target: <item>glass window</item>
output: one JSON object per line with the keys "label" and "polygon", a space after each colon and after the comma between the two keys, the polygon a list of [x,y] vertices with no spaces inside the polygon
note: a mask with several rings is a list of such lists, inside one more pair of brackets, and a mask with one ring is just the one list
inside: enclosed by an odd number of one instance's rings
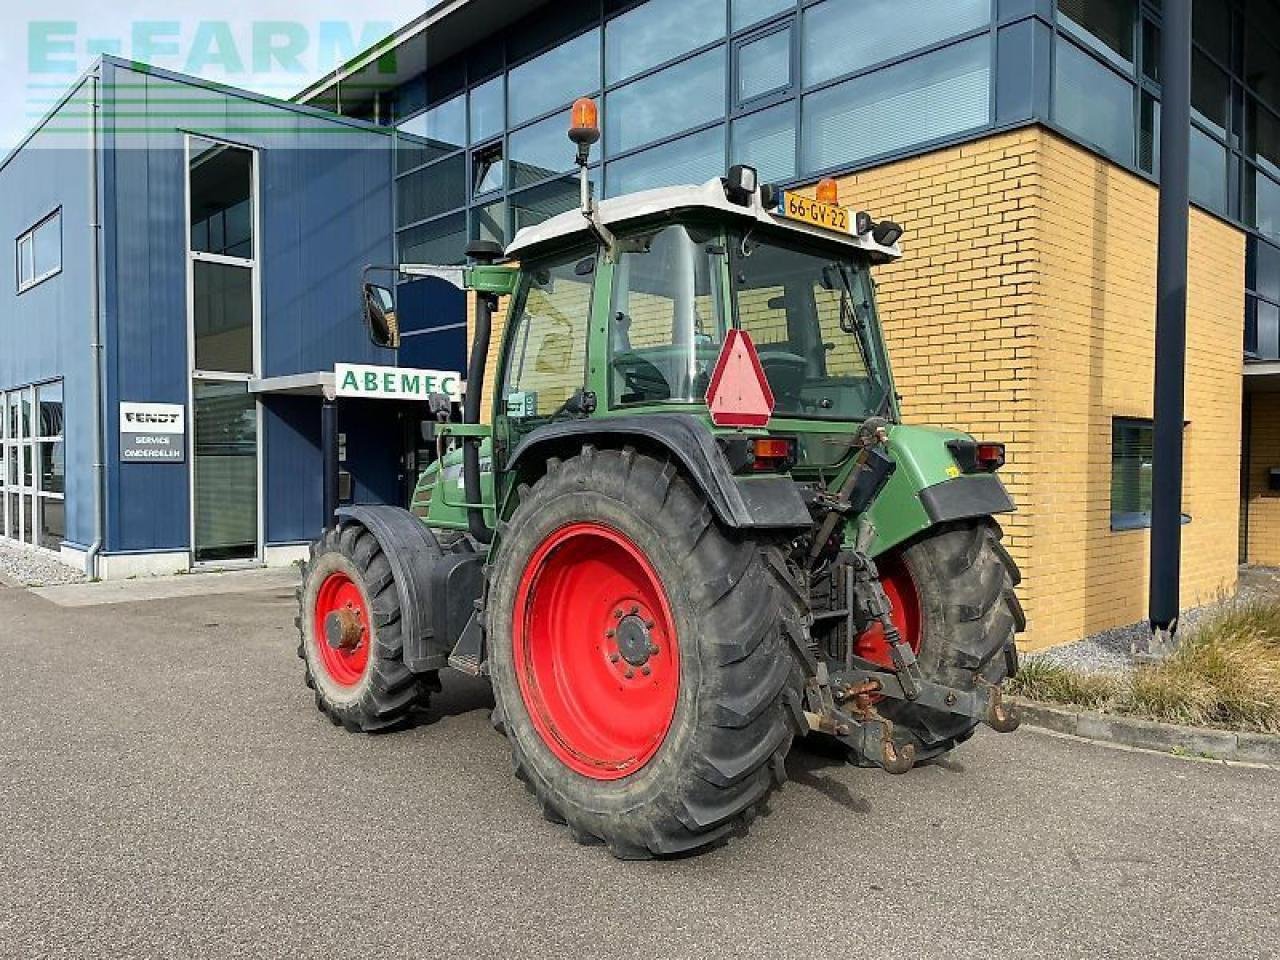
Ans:
{"label": "glass window", "polygon": [[780,182],[793,179],[796,175],[796,110],[793,102],[786,103],[734,120],[732,127],[732,162],[750,165],[758,170],[761,182]]}
{"label": "glass window", "polygon": [[1160,114],[1160,103],[1144,91],[1141,95],[1141,109],[1138,145],[1138,159],[1140,168],[1153,174],[1158,168],[1159,160]]}
{"label": "glass window", "polygon": [[587,346],[589,331],[591,298],[594,276],[594,257],[581,254],[543,264],[536,263],[523,273],[522,288],[518,295],[508,342],[509,358],[502,392],[507,416],[519,421],[548,420],[564,413],[566,405],[585,388]]}
{"label": "glass window", "polygon": [[[1280,14],[1268,14],[1273,20],[1274,29],[1267,30],[1257,21],[1250,22],[1245,31],[1246,54],[1245,75],[1246,83],[1267,103],[1274,109],[1280,110],[1280,38]],[[1261,15],[1261,9],[1250,12]]]}
{"label": "glass window", "polygon": [[987,37],[979,37],[806,96],[803,103],[802,128],[802,170],[809,173],[844,165],[985,125],[990,117],[990,45]]}
{"label": "glass window", "polygon": [[1231,12],[1229,6],[1220,0],[1194,0],[1193,9],[1193,39],[1222,64],[1231,64]]}
{"label": "glass window", "polygon": [[397,172],[404,172],[461,149],[466,144],[467,112],[465,96],[458,96],[398,125],[397,129],[403,136],[396,138]]}
{"label": "glass window", "polygon": [[576,179],[562,178],[510,196],[515,231],[541,223],[554,216],[577,208],[580,201],[579,185]]}
{"label": "glass window", "polygon": [[458,154],[401,178],[396,182],[398,214],[397,225],[402,226],[424,220],[445,212],[465,206],[467,199],[467,161],[464,155]]}
{"label": "glass window", "polygon": [[574,168],[574,147],[568,139],[569,117],[566,111],[509,134],[512,185],[516,187],[538,182],[558,173],[566,172]]}
{"label": "glass window", "polygon": [[39,545],[50,550],[60,550],[61,544],[65,538],[65,502],[61,499],[42,497],[40,501],[40,527],[38,539]]}
{"label": "glass window", "polygon": [[1137,0],[1058,0],[1059,25],[1118,65],[1132,66],[1134,59],[1134,36],[1137,19]]}
{"label": "glass window", "polygon": [[1252,236],[1248,242],[1246,262],[1246,287],[1254,292],[1275,302],[1280,303],[1280,247],[1273,246]]}
{"label": "glass window", "polygon": [[650,235],[640,251],[623,253],[615,270],[611,317],[609,364],[611,401],[613,405],[667,402],[701,402],[706,396],[712,371],[720,353],[724,330],[719,280],[722,275],[720,261],[710,248],[718,235],[674,225]]}
{"label": "glass window", "polygon": [[725,52],[723,46],[607,94],[606,102],[605,143],[609,155],[618,154],[724,116],[725,80]]}
{"label": "glass window", "polygon": [[482,142],[501,133],[505,123],[505,108],[504,77],[500,75],[472,90],[470,96],[470,136],[472,144]]}
{"label": "glass window", "polygon": [[1280,360],[1280,306],[1250,296],[1246,298],[1246,351],[1250,353],[1253,359],[1268,360]]}
{"label": "glass window", "polygon": [[1251,215],[1251,225],[1264,235],[1274,240],[1280,241],[1280,183],[1272,179],[1256,169],[1248,169],[1246,208]]}
{"label": "glass window", "polygon": [[1121,162],[1132,163],[1134,158],[1134,122],[1133,85],[1060,36],[1055,47],[1053,102],[1053,119],[1068,130]]}
{"label": "glass window", "polygon": [[1153,442],[1153,428],[1150,421],[1118,419],[1113,419],[1112,440],[1111,522],[1112,530],[1134,529],[1150,526]]}
{"label": "glass window", "polygon": [[828,0],[805,11],[803,15],[802,57],[804,84],[810,86],[881,62],[990,23],[992,5],[989,0],[950,0],[942,4],[933,0],[865,0],[856,4],[843,0]]}
{"label": "glass window", "polygon": [[194,411],[194,508],[195,558],[199,563],[253,558],[257,552],[257,417],[256,400],[245,383],[210,382],[197,380],[193,385]]}
{"label": "glass window", "polygon": [[510,125],[518,125],[560,106],[568,104],[579,97],[592,95],[599,88],[599,31],[593,30],[511,70],[508,88]]}
{"label": "glass window", "polygon": [[504,247],[507,243],[506,206],[505,201],[498,201],[485,206],[477,208],[473,211],[473,234],[475,239],[495,242]]}
{"label": "glass window", "polygon": [[1224,139],[1227,134],[1227,114],[1230,83],[1226,74],[1196,50],[1193,54],[1193,62],[1191,101],[1194,114],[1205,125],[1212,128]]}
{"label": "glass window", "polygon": [[736,102],[742,103],[792,86],[791,54],[792,32],[787,28],[746,43],[736,48],[735,56],[737,75]]}
{"label": "glass window", "polygon": [[1246,149],[1247,155],[1273,176],[1280,178],[1280,117],[1263,107],[1253,98],[1249,98],[1248,109],[1248,126],[1249,132]]}
{"label": "glass window", "polygon": [[796,0],[731,0],[732,6],[732,24],[735,31],[748,27],[769,17],[787,10],[794,10],[796,6]]}
{"label": "glass window", "polygon": [[65,471],[64,444],[60,441],[54,442],[42,442],[38,444],[39,474],[39,487],[41,492],[60,494],[65,493]]}
{"label": "glass window", "polygon": [[1151,20],[1144,19],[1142,23],[1142,72],[1145,77],[1156,83],[1160,81],[1160,57],[1161,29]]}
{"label": "glass window", "polygon": [[725,175],[725,128],[720,126],[631,156],[609,164],[607,169],[606,186],[609,195],[613,196],[666,186],[703,183],[712,178]]}
{"label": "glass window", "polygon": [[246,259],[254,258],[253,225],[253,155],[251,151],[192,137],[190,148],[190,247],[193,251]]}
{"label": "glass window", "polygon": [[32,229],[17,239],[17,279],[19,292],[60,272],[62,265],[62,222],[61,211],[57,211]]}
{"label": "glass window", "polygon": [[466,214],[460,213],[406,230],[398,234],[400,263],[454,265],[464,263],[467,244]]}
{"label": "glass window", "polygon": [[1225,147],[1193,125],[1190,138],[1190,195],[1192,200],[1214,211],[1225,213],[1227,204],[1227,184],[1228,154]]}
{"label": "glass window", "polygon": [[724,36],[726,21],[725,0],[650,0],[634,9],[609,21],[606,26],[606,80],[612,85]]}
{"label": "glass window", "polygon": [[502,188],[505,182],[505,168],[501,143],[476,152],[474,157],[473,184],[473,196],[480,196]]}
{"label": "glass window", "polygon": [[196,370],[250,373],[254,370],[253,344],[253,274],[250,268],[196,260],[193,264],[194,278],[194,329]]}
{"label": "glass window", "polygon": [[36,425],[39,438],[61,437],[63,433],[63,390],[61,381],[42,385],[37,388],[38,420]]}

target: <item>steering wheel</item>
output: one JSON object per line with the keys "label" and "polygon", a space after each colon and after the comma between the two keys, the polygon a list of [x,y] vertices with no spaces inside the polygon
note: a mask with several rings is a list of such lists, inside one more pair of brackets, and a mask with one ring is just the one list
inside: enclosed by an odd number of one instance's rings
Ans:
{"label": "steering wheel", "polygon": [[782,351],[760,351],[759,358],[769,383],[775,394],[793,400],[799,399],[802,388],[808,377],[808,363],[804,357],[793,353]]}

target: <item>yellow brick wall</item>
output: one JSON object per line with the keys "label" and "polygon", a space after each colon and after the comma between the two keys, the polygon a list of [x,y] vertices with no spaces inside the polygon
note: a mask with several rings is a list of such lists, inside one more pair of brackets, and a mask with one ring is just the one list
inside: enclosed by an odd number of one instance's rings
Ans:
{"label": "yellow brick wall", "polygon": [[[879,301],[906,421],[952,427],[1008,443],[1008,464],[1002,475],[1020,509],[1003,520],[1007,543],[1026,576],[1020,592],[1030,623],[1023,645],[1037,649],[1145,618],[1149,532],[1110,530],[1111,418],[1151,416],[1157,195],[1155,187],[1044,129],[1032,127],[858,173],[840,181],[841,203],[902,222],[904,259],[877,271]],[[1193,210],[1189,285],[1185,510],[1194,520],[1183,528],[1183,602],[1189,605],[1233,586],[1236,574],[1244,268],[1244,235],[1209,216]],[[1276,551],[1280,556],[1280,502],[1273,506]]]}
{"label": "yellow brick wall", "polygon": [[1280,565],[1280,491],[1270,491],[1268,484],[1270,467],[1280,467],[1280,393],[1255,393],[1250,398],[1252,415],[1249,430],[1248,522],[1247,559],[1250,564]]}
{"label": "yellow brick wall", "polygon": [[[880,303],[907,421],[950,426],[1009,443],[1009,462],[1002,474],[1020,509],[1003,522],[1011,551],[1026,574],[1020,593],[1030,622],[1023,644],[1033,650],[1145,618],[1149,532],[1110,530],[1111,420],[1116,416],[1151,417],[1158,192],[1150,184],[1041,128],[1029,128],[858,174],[841,181],[841,202],[905,224],[904,260],[879,271]],[[1195,210],[1191,225],[1192,268],[1189,282],[1185,510],[1194,520],[1183,529],[1183,604],[1205,600],[1234,585],[1237,555],[1244,253],[1243,233]]]}

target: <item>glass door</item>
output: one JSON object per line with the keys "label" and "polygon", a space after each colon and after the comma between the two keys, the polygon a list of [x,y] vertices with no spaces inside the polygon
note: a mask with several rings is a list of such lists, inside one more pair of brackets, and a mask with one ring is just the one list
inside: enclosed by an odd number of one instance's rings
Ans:
{"label": "glass door", "polygon": [[249,382],[258,371],[258,284],[256,250],[256,153],[246,148],[193,136],[188,138],[189,286],[192,435],[191,516],[193,555],[196,564],[255,560],[260,557],[259,416],[257,399],[249,391]]}

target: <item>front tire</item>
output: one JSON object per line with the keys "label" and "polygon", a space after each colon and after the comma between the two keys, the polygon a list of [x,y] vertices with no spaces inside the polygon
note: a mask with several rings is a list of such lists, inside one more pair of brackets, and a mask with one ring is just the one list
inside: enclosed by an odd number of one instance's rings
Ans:
{"label": "front tire", "polygon": [[496,705],[493,722],[509,739],[516,773],[535,793],[547,818],[565,823],[579,842],[605,842],[616,857],[637,858],[686,852],[714,842],[735,829],[785,774],[784,760],[803,722],[797,671],[781,630],[784,597],[765,554],[773,547],[721,529],[705,500],[670,464],[634,452],[587,448],[568,461],[549,460],[547,474],[523,493],[496,555],[487,610],[489,653]]}
{"label": "front tire", "polygon": [[415,675],[403,663],[402,621],[399,596],[388,560],[374,535],[360,523],[345,521],[312,545],[309,563],[304,566],[302,586],[298,589],[299,615],[295,620],[300,636],[298,655],[305,663],[305,684],[313,689],[316,705],[333,723],[353,732],[378,732],[401,724],[414,709],[426,706],[431,691],[439,689],[437,674]]}

